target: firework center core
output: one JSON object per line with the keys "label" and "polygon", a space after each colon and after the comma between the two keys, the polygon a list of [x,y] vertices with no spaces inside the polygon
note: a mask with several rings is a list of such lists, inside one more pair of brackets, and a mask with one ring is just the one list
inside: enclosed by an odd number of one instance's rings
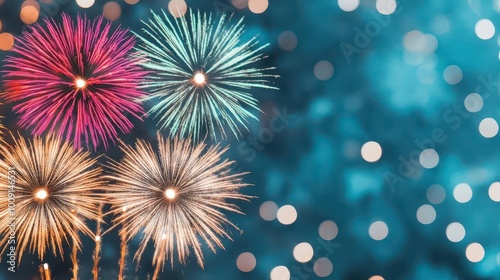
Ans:
{"label": "firework center core", "polygon": [[35,197],[41,200],[47,199],[48,195],[47,191],[43,189],[39,189],[37,192],[36,190]]}
{"label": "firework center core", "polygon": [[81,88],[80,89],[85,87],[86,85],[86,81],[80,78],[79,78],[75,80],[75,84],[77,88]]}
{"label": "firework center core", "polygon": [[205,75],[201,73],[196,73],[194,76],[194,80],[197,85],[201,85],[205,83],[206,79]]}
{"label": "firework center core", "polygon": [[165,191],[165,195],[167,199],[172,200],[176,197],[176,191],[174,189],[170,188]]}

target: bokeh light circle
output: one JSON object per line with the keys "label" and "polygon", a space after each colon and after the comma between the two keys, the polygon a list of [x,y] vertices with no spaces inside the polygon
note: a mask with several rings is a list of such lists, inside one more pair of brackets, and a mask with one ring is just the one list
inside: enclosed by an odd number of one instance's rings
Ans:
{"label": "bokeh light circle", "polygon": [[295,208],[291,205],[284,205],[278,209],[277,216],[278,221],[283,224],[285,225],[289,225],[293,223],[294,223],[297,218],[297,212]]}
{"label": "bokeh light circle", "polygon": [[478,243],[472,243],[468,245],[466,249],[466,256],[469,261],[475,263],[479,262],[483,259],[485,255],[485,251],[482,245]]}
{"label": "bokeh light circle", "polygon": [[338,234],[338,228],[337,224],[333,221],[329,220],[326,220],[321,223],[318,230],[320,237],[325,240],[330,241],[328,240],[333,240]]}
{"label": "bokeh light circle", "polygon": [[483,40],[487,40],[492,38],[494,36],[495,32],[495,27],[492,22],[488,19],[481,19],[476,23],[475,28],[475,32],[478,37]]}
{"label": "bokeh light circle", "polygon": [[491,200],[492,200],[496,202],[500,202],[500,182],[494,182],[489,186],[488,190],[488,194]]}
{"label": "bokeh light circle", "polygon": [[248,7],[250,11],[256,14],[260,14],[266,11],[269,5],[269,4],[268,0],[249,0],[248,3]]}
{"label": "bokeh light circle", "polygon": [[244,252],[239,255],[236,262],[238,269],[243,272],[249,272],[253,270],[256,266],[256,259],[254,255],[252,253],[248,252]]}
{"label": "bokeh light circle", "polygon": [[480,122],[479,127],[479,131],[482,136],[486,138],[491,138],[495,137],[498,133],[499,129],[499,126],[495,119],[491,118],[485,118]]}
{"label": "bokeh light circle", "polygon": [[283,266],[277,266],[271,270],[270,277],[271,280],[289,280],[291,276],[290,273],[290,272],[287,267]]}
{"label": "bokeh light circle", "polygon": [[389,231],[388,227],[385,222],[381,221],[377,221],[373,223],[372,223],[369,228],[369,236],[373,239],[379,241],[385,239],[387,236]]}
{"label": "bokeh light circle", "polygon": [[465,237],[466,231],[462,224],[461,224],[457,222],[452,222],[447,226],[446,231],[446,235],[448,239],[452,242],[460,242]]}
{"label": "bokeh light circle", "polygon": [[360,3],[360,1],[358,0],[338,0],[338,4],[340,9],[346,12],[350,12],[356,10],[358,7]]}
{"label": "bokeh light circle", "polygon": [[103,8],[103,14],[106,19],[111,20],[116,20],[120,17],[121,13],[121,9],[120,5],[117,2],[111,1],[107,3],[106,3]]}
{"label": "bokeh light circle", "polygon": [[416,215],[417,219],[421,224],[426,224],[424,225],[431,224],[436,218],[436,212],[433,206],[429,205],[430,204],[426,204],[421,206],[417,209]]}
{"label": "bokeh light circle", "polygon": [[267,201],[263,203],[262,203],[259,209],[259,213],[262,218],[263,219],[267,221],[271,221],[275,219],[276,219],[277,215],[278,207],[276,203],[272,201]]}
{"label": "bokeh light circle", "polygon": [[313,258],[314,252],[313,248],[309,243],[305,242],[296,245],[293,250],[293,255],[296,261],[303,263],[305,263],[309,261]]}
{"label": "bokeh light circle", "polygon": [[381,145],[374,141],[369,141],[364,144],[361,148],[361,155],[364,160],[368,162],[374,162],[378,161],[381,157],[382,153],[382,150]]}
{"label": "bokeh light circle", "polygon": [[421,153],[419,157],[419,161],[422,166],[423,167],[427,169],[431,169],[437,166],[439,162],[439,156],[437,152],[433,149],[426,149],[421,152]]}
{"label": "bokeh light circle", "polygon": [[426,196],[429,202],[435,204],[439,204],[443,202],[446,196],[446,193],[445,189],[441,186],[437,184],[432,184],[428,189],[426,193]]}
{"label": "bokeh light circle", "polygon": [[334,69],[331,63],[327,61],[320,61],[314,65],[314,74],[316,78],[322,81],[326,81],[330,79],[333,75],[334,71]]}
{"label": "bokeh light circle", "polygon": [[314,262],[313,269],[315,273],[318,277],[327,277],[332,273],[333,269],[333,265],[331,261],[327,258],[322,257],[324,258],[319,258]]}
{"label": "bokeh light circle", "polygon": [[471,112],[472,113],[479,112],[482,108],[484,103],[482,98],[479,94],[475,93],[471,93],[465,98],[464,103],[464,105],[467,111]]}

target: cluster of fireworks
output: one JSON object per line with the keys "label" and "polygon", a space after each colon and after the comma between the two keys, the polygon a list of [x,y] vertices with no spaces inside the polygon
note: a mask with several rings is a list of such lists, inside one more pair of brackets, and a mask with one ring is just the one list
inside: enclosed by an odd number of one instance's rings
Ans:
{"label": "cluster of fireworks", "polygon": [[[266,73],[272,68],[253,68],[252,64],[264,58],[255,38],[240,43],[244,28],[241,20],[232,25],[230,18],[190,12],[187,16],[172,20],[162,11],[163,16],[155,14],[145,24],[142,34],[129,34],[128,29],[114,29],[100,17],[92,21],[82,16],[73,21],[69,15],[62,15],[62,25],[51,19],[45,20],[45,26],[34,25],[17,39],[11,55],[6,58],[3,70],[4,86],[1,97],[14,104],[13,109],[20,117],[19,126],[32,132],[33,140],[10,133],[10,145],[1,140],[0,223],[0,253],[9,250],[10,194],[8,175],[10,170],[15,170],[16,181],[11,193],[15,200],[15,251],[18,266],[24,253],[36,254],[42,263],[48,251],[59,257],[66,257],[65,245],[71,246],[72,278],[78,279],[78,253],[82,248],[81,236],[88,236],[95,240],[93,275],[98,280],[102,236],[114,228],[119,228],[121,247],[119,279],[123,279],[127,253],[127,244],[135,235],[142,234],[142,240],[134,256],[134,261],[139,262],[148,243],[154,243],[153,264],[155,271],[151,278],[156,279],[167,261],[173,266],[175,257],[184,264],[192,252],[202,267],[203,256],[199,237],[213,250],[222,246],[221,238],[231,238],[224,228],[227,224],[235,228],[222,211],[240,212],[239,207],[227,200],[247,200],[251,198],[238,192],[247,184],[242,182],[243,173],[234,174],[229,171],[234,162],[221,157],[227,149],[219,146],[208,147],[199,140],[207,135],[216,140],[219,133],[226,138],[225,125],[237,136],[250,118],[255,118],[247,108],[257,109],[257,101],[249,94],[252,88],[274,89],[268,80],[274,76]],[[141,119],[147,116],[141,103],[148,99],[155,103],[147,113],[157,118],[161,131],[169,131],[169,139],[158,133],[158,146],[139,140],[132,147],[118,139],[119,134],[132,132],[133,126],[128,117]],[[109,159],[102,168],[85,148],[109,147],[118,141],[124,156],[120,160]],[[47,266],[40,266],[41,278],[50,280],[50,271]],[[104,219],[108,214],[114,217],[111,228],[103,229]],[[98,226],[93,231],[87,224],[93,220]],[[136,36],[141,42],[134,48]]]}

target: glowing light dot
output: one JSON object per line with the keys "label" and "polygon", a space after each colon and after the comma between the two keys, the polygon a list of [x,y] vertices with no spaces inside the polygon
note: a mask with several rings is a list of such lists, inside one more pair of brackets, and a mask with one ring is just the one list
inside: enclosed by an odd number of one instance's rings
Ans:
{"label": "glowing light dot", "polygon": [[26,24],[31,24],[35,23],[38,19],[39,15],[39,4],[35,1],[34,5],[31,1],[26,1],[21,9],[20,16],[21,20]]}
{"label": "glowing light dot", "polygon": [[471,93],[465,98],[464,103],[464,105],[467,111],[474,113],[480,111],[482,108],[484,103],[482,98],[479,94],[475,93]]}
{"label": "glowing light dot", "polygon": [[499,126],[495,119],[491,118],[485,118],[480,122],[479,127],[479,131],[482,136],[486,138],[491,138],[495,137],[498,133],[499,129]]}
{"label": "glowing light dot", "polygon": [[453,85],[457,84],[462,80],[463,76],[463,74],[461,68],[456,65],[451,65],[444,69],[443,76],[447,84]]}
{"label": "glowing light dot", "polygon": [[379,160],[381,158],[382,152],[381,146],[377,142],[371,141],[364,143],[361,149],[361,155],[364,160],[368,162],[375,162]]}
{"label": "glowing light dot", "polygon": [[264,12],[268,7],[269,3],[268,0],[249,0],[248,3],[248,7],[250,11],[256,14],[260,14]]}
{"label": "glowing light dot", "polygon": [[174,189],[169,188],[169,190],[168,188],[165,192],[165,194],[167,198],[172,200],[173,199],[176,197],[176,193]]}
{"label": "glowing light dot", "polygon": [[81,88],[80,89],[85,87],[86,85],[86,81],[82,79],[76,79],[75,84],[77,88]]}
{"label": "glowing light dot", "polygon": [[270,277],[271,280],[289,280],[291,276],[290,273],[290,272],[287,267],[283,266],[278,266],[276,267],[275,267],[271,270]]}
{"label": "glowing light dot", "polygon": [[14,45],[14,37],[12,34],[5,32],[4,33],[0,33],[0,50],[7,51],[11,49]]}
{"label": "glowing light dot", "polygon": [[186,13],[187,9],[187,5],[185,1],[183,0],[171,0],[168,5],[168,9],[171,15],[178,18],[179,17],[181,17]]}
{"label": "glowing light dot", "polygon": [[48,194],[46,190],[42,189],[40,190],[39,190],[35,193],[35,197],[41,200],[43,200],[47,198],[48,196]]}
{"label": "glowing light dot", "polygon": [[232,5],[236,8],[239,9],[244,9],[248,7],[248,0],[231,0]]}
{"label": "glowing light dot", "polygon": [[162,240],[166,240],[167,238],[167,236],[164,232],[161,237]]}
{"label": "glowing light dot", "polygon": [[474,263],[479,262],[483,259],[485,255],[485,251],[482,245],[478,243],[472,243],[468,245],[466,249],[466,256],[469,261]]}
{"label": "glowing light dot", "polygon": [[103,13],[105,18],[109,20],[115,20],[119,18],[121,14],[121,8],[119,4],[115,2],[111,1],[111,2],[106,3],[103,8]]}
{"label": "glowing light dot", "polygon": [[308,243],[304,242],[296,245],[293,250],[293,255],[294,257],[298,262],[305,263],[311,260],[313,256],[314,252],[312,246]]}
{"label": "glowing light dot", "polygon": [[464,183],[459,183],[461,184],[456,185],[453,191],[453,195],[456,201],[460,203],[466,203],[472,199],[473,193],[471,188],[468,184]]}
{"label": "glowing light dot", "polygon": [[439,204],[443,202],[446,196],[446,192],[444,188],[441,186],[437,184],[434,184],[429,187],[426,193],[426,196],[429,201],[430,202],[434,204]]}
{"label": "glowing light dot", "polygon": [[93,6],[95,2],[95,0],[76,0],[77,5],[81,7],[82,8],[89,8]]}
{"label": "glowing light dot", "polygon": [[259,213],[262,218],[263,219],[267,221],[271,221],[275,219],[276,219],[277,215],[278,207],[276,203],[272,201],[267,201],[263,203],[262,203],[259,209]]}
{"label": "glowing light dot", "polygon": [[487,40],[492,38],[494,36],[495,32],[495,27],[491,21],[487,19],[481,19],[476,23],[475,28],[475,32],[478,37],[483,40]]}
{"label": "glowing light dot", "polygon": [[384,278],[382,276],[378,275],[373,275],[375,276],[371,276],[368,280],[384,280]]}
{"label": "glowing light dot", "polygon": [[488,190],[488,194],[490,198],[491,199],[496,202],[500,202],[500,182],[493,182],[490,186]]}
{"label": "glowing light dot", "polygon": [[340,9],[346,12],[350,12],[356,10],[358,7],[360,3],[360,1],[358,0],[338,0],[338,4]]}
{"label": "glowing light dot", "polygon": [[126,3],[132,5],[136,4],[140,1],[138,0],[125,0]]}
{"label": "glowing light dot", "polygon": [[446,229],[446,235],[448,239],[452,242],[460,242],[464,238],[466,233],[465,228],[461,224],[457,222],[453,222],[448,225]]}
{"label": "glowing light dot", "polygon": [[334,69],[331,63],[327,61],[320,61],[314,65],[314,74],[316,78],[322,81],[326,81],[330,79],[333,75],[334,71]]}
{"label": "glowing light dot", "polygon": [[198,73],[194,75],[194,79],[195,83],[199,85],[204,84],[206,80],[205,75],[201,73]]}
{"label": "glowing light dot", "polygon": [[421,153],[419,157],[419,161],[423,168],[430,169],[436,167],[439,162],[439,156],[437,152],[433,149],[426,149],[421,152]]}
{"label": "glowing light dot", "polygon": [[326,277],[330,275],[332,273],[333,269],[333,265],[331,261],[327,258],[323,258],[325,257],[317,259],[314,263],[313,268],[313,269],[316,275],[320,277]]}
{"label": "glowing light dot", "polygon": [[298,41],[297,37],[293,32],[289,31],[283,31],[278,37],[278,43],[281,49],[288,52],[292,51],[297,47]]}
{"label": "glowing light dot", "polygon": [[49,269],[49,265],[46,263],[44,263],[43,266],[44,270],[48,270]]}
{"label": "glowing light dot", "polygon": [[97,235],[95,238],[96,243],[97,242],[100,242],[101,240],[101,236]]}
{"label": "glowing light dot", "polygon": [[376,8],[378,12],[384,15],[389,15],[395,12],[396,8],[397,8],[397,4],[395,0],[377,0],[376,3]]}
{"label": "glowing light dot", "polygon": [[294,223],[297,218],[297,212],[295,208],[291,205],[286,205],[279,208],[279,209],[277,213],[277,218],[279,222],[285,225],[289,225],[293,223]]}
{"label": "glowing light dot", "polygon": [[434,208],[430,205],[426,204],[421,206],[417,209],[416,216],[418,221],[423,224],[431,224],[436,218],[436,212]]}
{"label": "glowing light dot", "polygon": [[337,224],[333,221],[329,220],[326,220],[321,223],[318,230],[320,237],[325,240],[333,240],[338,234],[339,229],[338,228]]}
{"label": "glowing light dot", "polygon": [[385,223],[381,221],[377,221],[373,223],[372,223],[369,228],[369,234],[372,239],[379,241],[384,239],[387,237],[389,230],[386,224],[387,223]]}
{"label": "glowing light dot", "polygon": [[239,255],[236,261],[236,264],[239,270],[243,272],[249,272],[253,270],[256,266],[256,260],[255,256],[251,253],[247,252],[244,252]]}

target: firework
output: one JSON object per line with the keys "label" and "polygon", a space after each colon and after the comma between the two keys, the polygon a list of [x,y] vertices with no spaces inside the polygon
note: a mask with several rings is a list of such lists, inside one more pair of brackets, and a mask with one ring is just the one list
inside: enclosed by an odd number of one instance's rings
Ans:
{"label": "firework", "polygon": [[145,82],[144,86],[151,93],[145,100],[154,99],[159,101],[147,112],[158,118],[161,129],[169,129],[172,136],[189,136],[199,140],[201,133],[205,130],[213,139],[217,139],[216,128],[221,131],[223,138],[227,137],[223,127],[228,127],[237,138],[240,133],[239,124],[246,127],[249,118],[255,118],[248,108],[257,109],[257,101],[249,92],[253,88],[277,89],[269,85],[269,79],[277,76],[264,73],[273,68],[256,68],[251,66],[265,57],[260,52],[265,46],[254,48],[258,43],[255,37],[243,42],[239,41],[244,33],[244,26],[241,19],[235,24],[230,24],[231,19],[223,15],[218,18],[212,15],[189,12],[189,18],[182,17],[172,20],[162,11],[163,17],[154,13],[152,18],[145,22],[144,35],[135,34],[141,39],[137,48],[149,59],[143,63],[145,68],[155,72],[155,75]]}
{"label": "firework", "polygon": [[213,252],[217,246],[223,248],[221,237],[231,238],[223,227],[226,223],[236,228],[220,210],[225,210],[241,213],[238,207],[225,200],[230,199],[248,200],[250,197],[240,194],[239,189],[245,186],[241,181],[242,174],[230,174],[229,169],[233,162],[227,160],[221,161],[220,155],[228,149],[221,149],[217,146],[208,148],[203,144],[192,146],[191,140],[166,140],[158,135],[159,148],[157,153],[150,144],[138,139],[134,147],[122,143],[121,148],[125,155],[120,162],[110,161],[110,168],[114,173],[107,178],[114,181],[107,194],[112,205],[111,212],[116,215],[114,221],[116,225],[121,224],[128,240],[142,231],[143,238],[133,259],[139,261],[148,242],[152,239],[155,249],[152,264],[162,268],[168,258],[173,265],[175,252],[180,263],[185,263],[192,248],[200,266],[203,266],[203,256],[198,236],[206,242]]}
{"label": "firework", "polygon": [[[20,137],[15,139],[13,146],[8,146],[2,150],[4,157],[0,162],[1,176],[0,187],[0,248],[2,253],[9,247],[10,223],[15,218],[16,253],[20,261],[27,247],[30,253],[37,253],[41,261],[49,249],[56,255],[63,257],[63,243],[69,243],[69,238],[79,250],[81,243],[78,231],[93,237],[93,233],[81,218],[99,220],[98,205],[102,200],[96,190],[102,190],[103,182],[100,178],[101,168],[93,168],[97,159],[91,159],[88,152],[75,151],[70,143],[63,142],[57,138],[51,137],[44,139],[36,138],[32,141],[28,141]],[[15,196],[15,205],[10,205],[7,197]]]}
{"label": "firework", "polygon": [[58,136],[65,136],[67,140],[72,140],[77,148],[81,146],[81,141],[90,142],[96,147],[102,143],[107,149],[109,141],[114,142],[119,131],[127,134],[134,127],[126,115],[130,115],[139,118],[144,114],[141,104],[137,100],[144,95],[137,87],[146,73],[139,65],[141,58],[131,51],[134,45],[134,37],[126,35],[128,31],[123,29],[111,30],[111,23],[103,24],[103,18],[99,17],[92,22],[85,17],[78,16],[75,24],[68,15],[62,15],[62,24],[58,24],[52,19],[45,20],[46,28],[36,24],[16,40],[16,44],[12,50],[17,55],[6,57],[4,73],[6,91],[3,95],[8,102],[18,102],[13,108],[20,116],[19,125],[24,128],[32,128],[33,135],[39,135],[45,131],[56,132]]}

